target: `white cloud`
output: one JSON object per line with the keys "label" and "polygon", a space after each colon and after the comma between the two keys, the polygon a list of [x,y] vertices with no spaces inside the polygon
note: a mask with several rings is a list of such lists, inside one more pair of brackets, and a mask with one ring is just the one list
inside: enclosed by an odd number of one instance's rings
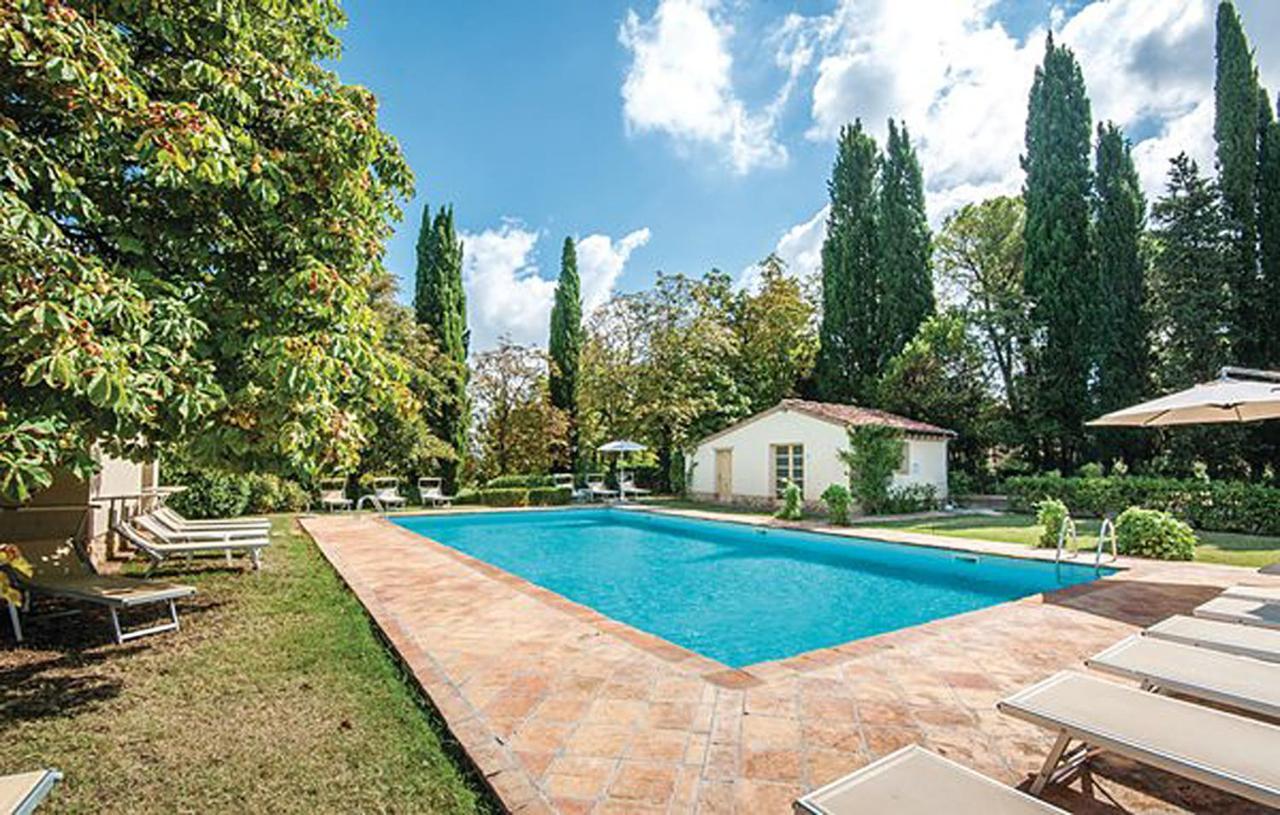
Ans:
{"label": "white cloud", "polygon": [[631,52],[632,61],[622,88],[626,126],[638,132],[666,132],[682,147],[707,146],[723,153],[734,172],[742,174],[756,168],[785,165],[788,151],[774,137],[777,116],[790,92],[796,76],[807,61],[802,48],[796,48],[789,37],[785,56],[790,78],[773,103],[760,113],[752,113],[736,94],[732,78],[733,59],[728,46],[734,29],[721,17],[719,0],[661,0],[651,19],[643,20],[631,9],[619,30],[619,40]]}
{"label": "white cloud", "polygon": [[[508,336],[517,343],[545,345],[556,286],[555,280],[542,277],[533,257],[540,235],[517,220],[507,219],[499,227],[460,235],[464,248],[463,276],[466,290],[472,350],[482,351],[493,347],[501,336]],[[585,309],[594,308],[608,299],[631,253],[649,241],[651,230],[642,227],[615,241],[605,234],[592,234],[576,242]]]}
{"label": "white cloud", "polygon": [[576,241],[576,248],[579,273],[581,281],[584,314],[589,313],[608,300],[622,271],[632,252],[648,242],[651,234],[648,227],[633,231],[617,241],[604,234],[593,234]]}

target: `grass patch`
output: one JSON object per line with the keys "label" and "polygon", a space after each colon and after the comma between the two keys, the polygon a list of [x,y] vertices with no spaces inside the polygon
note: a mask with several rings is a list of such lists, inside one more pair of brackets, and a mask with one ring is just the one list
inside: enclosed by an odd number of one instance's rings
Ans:
{"label": "grass patch", "polygon": [[493,812],[497,805],[458,758],[460,751],[381,640],[358,602],[289,517],[273,522],[273,543],[258,574],[207,567],[167,577],[196,585],[200,593],[181,607],[182,630],[117,646],[108,643],[104,621],[87,615],[31,625],[28,646],[0,652],[0,728],[5,734],[0,773],[55,766],[67,775],[48,803],[48,811],[237,811]]}

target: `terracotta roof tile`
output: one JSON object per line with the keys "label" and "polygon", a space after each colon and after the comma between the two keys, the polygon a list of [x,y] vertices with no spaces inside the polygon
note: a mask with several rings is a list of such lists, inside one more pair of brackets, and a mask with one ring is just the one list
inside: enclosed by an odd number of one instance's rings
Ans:
{"label": "terracotta roof tile", "polygon": [[954,432],[937,426],[884,411],[854,405],[797,399],[785,399],[779,404],[783,409],[796,411],[850,427],[868,425],[886,425],[908,432],[932,435],[955,436]]}

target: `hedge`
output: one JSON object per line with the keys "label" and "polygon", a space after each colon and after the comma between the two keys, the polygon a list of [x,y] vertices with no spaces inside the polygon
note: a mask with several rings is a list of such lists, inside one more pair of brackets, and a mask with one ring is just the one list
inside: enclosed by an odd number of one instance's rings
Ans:
{"label": "hedge", "polygon": [[475,504],[493,507],[511,507],[564,505],[571,502],[573,492],[568,488],[542,487],[513,487],[487,488],[476,490],[465,490],[459,493],[454,504]]}
{"label": "hedge", "polygon": [[1012,477],[1006,480],[1006,494],[1012,511],[1031,513],[1040,501],[1050,497],[1064,502],[1073,514],[1100,516],[1120,512],[1131,506],[1167,511],[1198,529],[1280,536],[1280,488],[1242,482],[1210,481],[1139,476],[1075,477],[1042,475]]}
{"label": "hedge", "polygon": [[532,474],[512,474],[492,478],[485,483],[485,489],[534,488],[553,487],[554,479],[551,475]]}
{"label": "hedge", "polygon": [[165,472],[166,479],[187,488],[169,498],[168,504],[181,514],[196,519],[233,517],[249,513],[299,512],[306,509],[310,502],[307,492],[295,482],[270,474],[243,474],[212,470],[191,470],[174,466]]}

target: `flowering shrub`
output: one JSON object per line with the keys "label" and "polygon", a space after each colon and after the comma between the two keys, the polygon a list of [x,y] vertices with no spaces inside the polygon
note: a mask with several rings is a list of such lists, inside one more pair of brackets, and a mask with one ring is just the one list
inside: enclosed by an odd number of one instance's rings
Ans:
{"label": "flowering shrub", "polygon": [[1190,526],[1166,512],[1135,507],[1130,507],[1123,512],[1116,521],[1116,539],[1118,551],[1122,554],[1166,560],[1193,560],[1197,539]]}

